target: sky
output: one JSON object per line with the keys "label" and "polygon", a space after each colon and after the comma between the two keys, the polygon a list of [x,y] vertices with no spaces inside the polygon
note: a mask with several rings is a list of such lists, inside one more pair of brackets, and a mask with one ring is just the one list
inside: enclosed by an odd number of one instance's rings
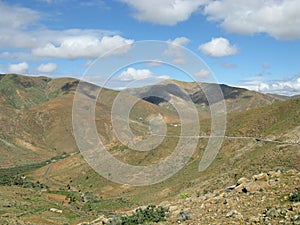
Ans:
{"label": "sky", "polygon": [[[149,79],[159,81],[170,78],[188,81],[187,76],[179,69],[191,67],[190,58],[184,56],[185,52],[190,51],[203,62],[197,71],[192,71],[192,76],[201,77],[204,82],[207,76],[214,76],[216,82],[236,86],[267,93],[290,95],[300,94],[300,0],[150,0],[88,0],[84,1],[74,0],[0,0],[0,73],[15,73],[34,76],[65,77],[81,78],[88,70],[107,77],[106,71],[97,64],[104,66],[107,62],[121,66],[114,76],[114,88],[122,88],[136,82]],[[163,53],[168,56],[172,56],[172,60],[165,62],[165,58],[157,57],[157,62],[121,64],[116,56],[126,58],[135,47],[143,44],[148,40],[154,40],[166,42]],[[152,51],[149,47],[141,46],[140,50]],[[104,57],[111,57],[108,61]]]}

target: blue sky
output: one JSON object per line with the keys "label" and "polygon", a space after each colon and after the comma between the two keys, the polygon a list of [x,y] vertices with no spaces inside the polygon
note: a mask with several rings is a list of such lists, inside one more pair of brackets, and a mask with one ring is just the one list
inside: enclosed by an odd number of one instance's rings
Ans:
{"label": "blue sky", "polygon": [[[13,0],[5,1],[0,1],[0,73],[18,73],[30,75],[44,75],[52,77],[62,77],[66,76],[81,77],[97,58],[116,47],[124,45],[133,45],[139,41],[150,40],[169,41],[166,43],[180,45],[192,51],[204,61],[215,76],[218,82],[264,92],[292,95],[300,93],[300,0],[163,0],[106,0],[83,1],[75,0],[37,0],[17,1]],[[119,72],[119,81],[140,80],[153,77],[158,81],[169,77],[179,79],[186,80],[185,76],[165,66],[160,68],[142,64],[136,65],[124,66],[124,70]],[[205,76],[208,68],[204,68],[201,75]],[[176,50],[171,54],[179,54]]]}

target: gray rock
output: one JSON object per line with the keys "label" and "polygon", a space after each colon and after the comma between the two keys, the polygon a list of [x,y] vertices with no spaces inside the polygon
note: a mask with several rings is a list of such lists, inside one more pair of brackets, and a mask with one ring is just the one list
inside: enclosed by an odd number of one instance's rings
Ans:
{"label": "gray rock", "polygon": [[230,217],[234,216],[233,215],[238,213],[237,210],[232,210],[230,211],[226,214],[227,219],[229,217]]}
{"label": "gray rock", "polygon": [[178,206],[170,206],[169,209],[170,212],[174,212],[174,211],[178,210]]}
{"label": "gray rock", "polygon": [[177,219],[178,223],[180,223],[184,221],[189,220],[192,218],[192,215],[186,211],[181,211],[178,216]]}

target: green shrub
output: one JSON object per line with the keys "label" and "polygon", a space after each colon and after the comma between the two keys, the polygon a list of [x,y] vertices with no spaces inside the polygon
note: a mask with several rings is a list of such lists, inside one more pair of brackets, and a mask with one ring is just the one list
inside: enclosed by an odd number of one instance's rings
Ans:
{"label": "green shrub", "polygon": [[44,184],[40,183],[39,181],[35,182],[33,182],[29,180],[21,175],[12,176],[10,175],[4,175],[0,176],[0,185],[11,186],[15,185],[16,186],[21,186],[25,188],[31,188],[40,189],[49,188]]}
{"label": "green shrub", "polygon": [[116,216],[109,221],[109,225],[130,225],[143,224],[147,224],[153,222],[158,223],[156,222],[166,221],[167,214],[169,210],[160,206],[150,205],[146,207],[148,208],[144,209],[138,208],[133,214],[129,216]]}
{"label": "green shrub", "polygon": [[187,193],[181,193],[180,196],[181,199],[185,199],[190,197],[191,196]]}
{"label": "green shrub", "polygon": [[113,147],[109,150],[116,151],[123,151],[128,149],[128,147],[123,145],[118,145]]}
{"label": "green shrub", "polygon": [[291,202],[300,202],[300,188],[297,188],[290,194],[289,199]]}

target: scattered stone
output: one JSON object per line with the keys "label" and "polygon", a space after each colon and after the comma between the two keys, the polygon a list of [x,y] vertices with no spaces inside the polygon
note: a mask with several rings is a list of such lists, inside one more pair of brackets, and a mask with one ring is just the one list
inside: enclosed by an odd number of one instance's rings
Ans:
{"label": "scattered stone", "polygon": [[250,218],[249,221],[251,223],[259,223],[260,222],[260,218],[258,216],[254,216]]}
{"label": "scattered stone", "polygon": [[170,212],[174,212],[174,211],[178,210],[178,206],[170,206],[169,209]]}
{"label": "scattered stone", "polygon": [[185,211],[181,211],[178,216],[177,218],[177,222],[180,223],[184,221],[189,220],[192,218],[191,214]]}
{"label": "scattered stone", "polygon": [[262,174],[254,175],[253,174],[252,178],[254,181],[258,181],[267,180],[268,178],[268,177],[267,173],[260,173]]}
{"label": "scattered stone", "polygon": [[164,201],[160,203],[159,206],[166,208],[170,207],[170,205],[171,205],[169,201]]}
{"label": "scattered stone", "polygon": [[271,217],[272,218],[281,216],[280,215],[280,210],[274,209],[276,208],[272,208],[268,210],[267,211],[265,214],[267,217]]}
{"label": "scattered stone", "polygon": [[233,215],[234,214],[238,212],[236,210],[233,210],[229,211],[226,215],[226,217],[232,217]]}
{"label": "scattered stone", "polygon": [[236,210],[232,210],[230,211],[226,214],[226,218],[232,217],[235,218],[240,219],[244,217]]}
{"label": "scattered stone", "polygon": [[54,208],[50,208],[50,211],[53,212],[62,214],[64,212],[62,210]]}
{"label": "scattered stone", "polygon": [[269,170],[268,175],[273,178],[277,178],[281,176],[282,174],[280,170],[278,171],[270,171]]}
{"label": "scattered stone", "polygon": [[[248,179],[244,177],[240,178],[235,184],[226,189],[215,190],[214,193],[207,193],[198,197],[192,197],[185,199],[178,199],[175,201],[166,201],[161,203],[160,206],[167,206],[169,213],[166,223],[159,223],[162,224],[248,224],[250,225],[263,224],[271,225],[276,224],[296,224],[300,225],[300,202],[293,202],[289,200],[291,194],[299,185],[300,177],[300,173],[292,171],[288,176],[285,172],[277,171],[270,171],[270,172],[256,175],[252,176],[254,179]],[[100,219],[98,223],[88,223],[89,225],[116,224]]]}

